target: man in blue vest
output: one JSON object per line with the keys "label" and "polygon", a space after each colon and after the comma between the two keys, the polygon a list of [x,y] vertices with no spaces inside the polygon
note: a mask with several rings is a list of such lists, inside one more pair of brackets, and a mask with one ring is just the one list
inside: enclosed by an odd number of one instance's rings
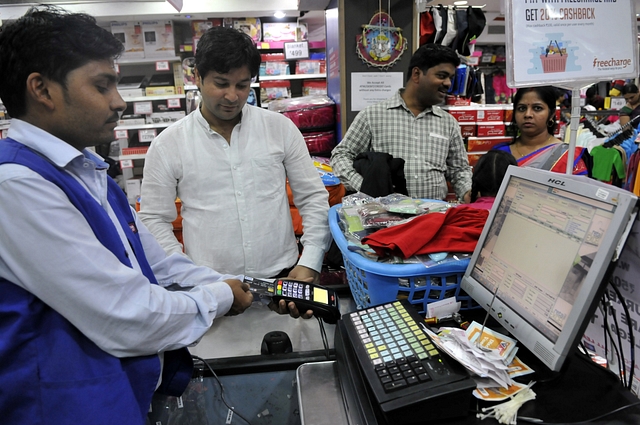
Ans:
{"label": "man in blue vest", "polygon": [[122,44],[86,14],[70,14],[54,7],[35,7],[15,22],[5,23],[0,32],[0,96],[12,120],[6,139],[0,140],[0,410],[3,424],[143,424],[155,389],[176,396],[183,391],[191,376],[191,358],[185,347],[199,340],[218,316],[240,314],[253,303],[248,287],[234,276],[220,274],[208,268],[196,266],[183,255],[167,255],[133,213],[122,191],[107,175],[107,164],[86,148],[111,142],[116,122],[126,105],[117,91],[114,59],[122,52]]}

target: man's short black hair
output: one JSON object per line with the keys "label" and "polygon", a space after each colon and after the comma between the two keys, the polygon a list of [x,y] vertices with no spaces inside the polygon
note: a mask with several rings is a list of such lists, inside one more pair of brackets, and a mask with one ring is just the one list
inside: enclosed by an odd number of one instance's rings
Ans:
{"label": "man's short black hair", "polygon": [[414,53],[410,61],[406,80],[410,80],[413,68],[418,67],[422,72],[426,73],[428,69],[443,63],[448,63],[456,67],[460,65],[460,59],[455,51],[448,47],[438,44],[431,43],[420,46]]}
{"label": "man's short black hair", "polygon": [[213,71],[222,74],[227,74],[230,70],[248,66],[252,78],[257,76],[261,61],[261,57],[259,52],[253,41],[248,35],[241,31],[235,29],[224,27],[212,27],[204,33],[196,47],[195,66],[202,78],[206,76],[208,72]]}
{"label": "man's short black hair", "polygon": [[0,30],[0,96],[10,116],[18,118],[26,114],[26,80],[31,73],[39,73],[65,87],[68,73],[93,61],[117,59],[125,47],[109,31],[98,26],[92,16],[81,13],[70,13],[54,6],[37,6],[31,8],[21,17],[15,21],[3,24]]}

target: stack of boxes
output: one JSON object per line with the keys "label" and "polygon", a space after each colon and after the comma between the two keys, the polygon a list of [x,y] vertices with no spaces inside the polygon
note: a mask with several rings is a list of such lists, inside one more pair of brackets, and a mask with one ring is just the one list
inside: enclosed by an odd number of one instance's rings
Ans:
{"label": "stack of boxes", "polygon": [[[158,60],[173,59],[176,55],[173,25],[172,21],[132,21],[128,22],[111,22],[111,33],[123,43],[124,50],[120,58],[125,60],[152,59],[157,58]],[[122,95],[136,96],[145,95],[150,96],[180,94],[184,94],[184,82],[181,62],[173,63],[173,68],[167,69],[168,75],[159,73],[145,80],[140,88],[123,89]],[[154,78],[158,80],[157,84]]]}
{"label": "stack of boxes", "polygon": [[442,106],[459,122],[462,136],[466,141],[469,162],[472,167],[480,157],[494,146],[500,143],[511,141],[513,137],[513,131],[511,123],[512,111],[512,105],[486,105],[474,104],[467,106]]}

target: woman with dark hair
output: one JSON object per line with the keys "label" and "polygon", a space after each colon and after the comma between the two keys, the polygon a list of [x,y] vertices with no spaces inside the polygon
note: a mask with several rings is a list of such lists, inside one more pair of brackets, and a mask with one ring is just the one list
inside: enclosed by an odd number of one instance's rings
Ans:
{"label": "woman with dark hair", "polygon": [[[512,121],[512,125],[516,125],[517,131],[512,141],[496,145],[494,149],[506,151],[512,154],[516,159],[519,166],[525,166],[557,172],[565,173],[569,146],[553,136],[556,126],[556,92],[553,87],[545,86],[519,89],[514,97],[513,103],[514,107]],[[573,174],[582,175],[588,175],[588,170],[582,158],[583,148],[576,147],[574,157]]]}
{"label": "woman with dark hair", "polygon": [[[626,101],[626,105],[619,111],[620,115],[620,124],[623,125],[627,124],[629,121],[639,115],[640,115],[640,97],[639,88],[634,84],[627,84],[623,86],[622,93]],[[639,123],[635,122],[636,126]]]}

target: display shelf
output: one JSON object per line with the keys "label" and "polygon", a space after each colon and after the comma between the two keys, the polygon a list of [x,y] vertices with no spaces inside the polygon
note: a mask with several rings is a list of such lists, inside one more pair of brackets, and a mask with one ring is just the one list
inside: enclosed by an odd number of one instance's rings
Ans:
{"label": "display shelf", "polygon": [[[266,50],[271,49],[275,50],[284,48],[284,42],[257,42],[257,48]],[[309,41],[309,49],[326,49],[326,41]]]}
{"label": "display shelf", "polygon": [[146,153],[144,154],[135,154],[121,155],[117,157],[110,157],[118,161],[131,160],[136,160],[145,159],[146,155]]}
{"label": "display shelf", "polygon": [[290,80],[311,79],[315,79],[326,78],[326,72],[321,74],[293,74],[273,76],[259,76],[259,81],[265,81],[286,80]]}
{"label": "display shelf", "polygon": [[123,100],[126,102],[131,102],[148,101],[157,100],[180,99],[185,98],[185,94],[175,94],[171,95],[137,96],[123,96]]}
{"label": "display shelf", "polygon": [[177,56],[172,57],[144,58],[118,58],[115,62],[119,65],[130,65],[143,64],[147,64],[166,61],[172,62],[181,61],[181,57]]}
{"label": "display shelf", "polygon": [[175,122],[163,122],[161,123],[144,124],[132,125],[121,125],[117,126],[114,130],[135,130],[146,129],[161,128],[165,128],[169,126]]}

